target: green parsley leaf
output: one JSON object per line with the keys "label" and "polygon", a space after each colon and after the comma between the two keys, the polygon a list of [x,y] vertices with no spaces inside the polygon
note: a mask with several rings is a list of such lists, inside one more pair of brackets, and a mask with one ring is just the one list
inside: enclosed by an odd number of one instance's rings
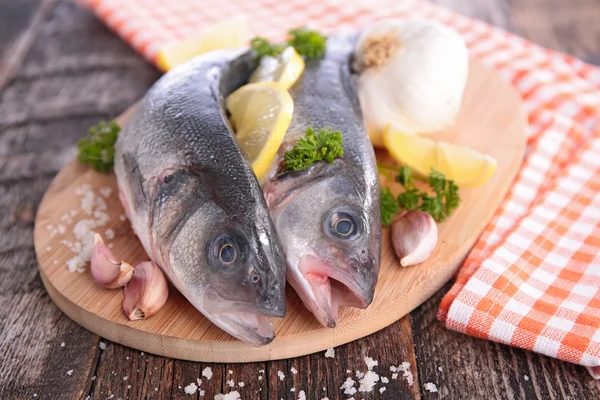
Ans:
{"label": "green parsley leaf", "polygon": [[272,43],[267,39],[260,37],[254,37],[251,41],[251,49],[256,52],[258,57],[269,56],[275,57],[282,53],[287,46],[291,46],[301,55],[309,59],[316,59],[321,58],[325,55],[327,37],[316,31],[305,28],[299,28],[288,31],[288,40],[283,43]]}
{"label": "green parsley leaf", "polygon": [[114,120],[109,122],[101,121],[98,125],[90,127],[88,131],[88,136],[81,139],[77,142],[78,152],[78,158],[82,163],[91,165],[94,170],[103,173],[107,173],[111,171],[114,163],[114,146],[117,139],[120,128]]}
{"label": "green parsley leaf", "polygon": [[258,57],[268,56],[272,56],[274,57],[280,54],[285,48],[285,44],[273,44],[268,40],[264,38],[260,37],[254,37],[251,41],[251,49],[256,52]]}
{"label": "green parsley leaf", "polygon": [[[397,171],[398,173],[395,180],[401,184],[405,190],[397,196],[396,202],[400,209],[409,210],[413,210],[417,209],[428,213],[438,222],[444,221],[457,208],[460,203],[459,190],[458,186],[451,180],[446,179],[444,175],[438,171],[432,170],[426,180],[433,194],[430,194],[415,187],[414,182],[415,179],[425,181],[425,179],[419,176],[413,176],[412,170],[408,166],[403,166],[399,168],[388,166],[378,164],[378,168],[388,170]],[[386,214],[385,219],[389,221],[392,217]],[[382,221],[384,220],[384,213],[382,204]]]}
{"label": "green parsley leaf", "polygon": [[381,200],[380,198],[381,209],[382,223],[385,225],[390,224],[398,211],[398,205],[390,189],[386,187],[381,189]]}
{"label": "green parsley leaf", "polygon": [[340,131],[331,131],[329,127],[320,129],[316,132],[312,127],[308,127],[304,137],[300,138],[292,150],[288,151],[284,154],[284,166],[283,171],[286,172],[302,170],[307,168],[311,165],[318,161],[324,161],[331,163],[337,158],[342,157],[344,153],[342,135]]}
{"label": "green parsley leaf", "polygon": [[317,59],[322,58],[325,54],[327,37],[317,31],[304,28],[297,28],[289,31],[290,38],[288,40],[288,45],[293,46],[298,53],[304,56],[308,59]]}

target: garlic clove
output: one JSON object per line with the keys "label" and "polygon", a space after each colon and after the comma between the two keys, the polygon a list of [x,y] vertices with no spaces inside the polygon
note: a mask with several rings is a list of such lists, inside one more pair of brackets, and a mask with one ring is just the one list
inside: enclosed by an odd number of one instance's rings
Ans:
{"label": "garlic clove", "polygon": [[100,235],[96,234],[94,238],[95,245],[91,257],[91,272],[95,281],[104,287],[110,289],[115,289],[126,285],[133,275],[133,267],[127,263],[116,261],[111,251],[104,243]]}
{"label": "garlic clove", "polygon": [[157,313],[165,303],[168,297],[168,286],[166,278],[158,265],[149,261],[138,263],[134,268],[133,277],[124,289],[123,310],[130,320],[134,320],[150,318]]}
{"label": "garlic clove", "polygon": [[401,266],[405,267],[418,264],[424,262],[431,254],[438,240],[437,224],[430,214],[422,211],[409,211],[393,223],[391,231],[393,248],[400,259]]}

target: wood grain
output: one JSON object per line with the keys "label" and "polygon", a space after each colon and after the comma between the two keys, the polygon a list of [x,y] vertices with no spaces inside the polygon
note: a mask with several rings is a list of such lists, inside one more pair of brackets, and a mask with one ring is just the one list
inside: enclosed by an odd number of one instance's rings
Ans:
{"label": "wood grain", "polygon": [[[495,158],[499,166],[491,180],[480,187],[460,190],[462,203],[450,219],[439,225],[439,240],[434,252],[426,262],[414,268],[401,268],[391,246],[387,228],[383,233],[381,269],[373,303],[365,310],[347,307],[340,310],[338,326],[334,329],[321,327],[293,291],[288,290],[286,318],[272,321],[277,336],[271,344],[257,348],[236,340],[203,318],[174,288],[162,311],[153,318],[142,321],[129,321],[122,312],[122,291],[105,289],[95,284],[89,273],[71,273],[64,264],[73,254],[62,242],[75,240],[72,234],[73,225],[66,225],[66,234],[54,236],[48,227],[62,225],[61,217],[73,210],[80,212],[74,220],[87,218],[80,210],[76,188],[88,183],[98,196],[103,187],[111,188],[113,195],[106,199],[111,220],[100,232],[111,228],[116,234],[113,252],[116,257],[133,265],[148,258],[128,223],[119,219],[124,212],[117,199],[118,190],[114,175],[99,174],[73,160],[59,174],[44,197],[37,215],[34,240],[42,277],[51,297],[64,312],[87,329],[125,345],[156,354],[197,361],[220,362],[241,362],[271,360],[306,355],[344,344],[375,332],[395,322],[426,300],[450,279],[495,211],[521,165],[525,150],[526,117],[518,94],[493,71],[473,60],[461,110],[455,125],[438,136],[454,143],[466,144]],[[392,159],[384,152],[378,152],[379,161],[389,164]],[[117,119],[121,125],[125,124],[130,112]]]}
{"label": "wood grain", "polygon": [[[32,38],[32,44],[16,62],[12,78],[0,92],[0,268],[0,399],[42,399],[107,399],[108,388],[121,391],[113,399],[193,399],[199,396],[185,396],[182,388],[197,378],[206,364],[152,356],[105,340],[80,327],[57,309],[48,297],[38,276],[33,245],[33,221],[41,198],[55,174],[72,157],[76,140],[85,134],[86,128],[102,119],[113,118],[138,99],[159,75],[89,13],[66,0],[62,0],[41,19]],[[447,284],[439,293],[402,320],[373,335],[336,348],[336,359],[323,358],[322,353],[312,354],[294,379],[307,393],[316,394],[326,383],[325,395],[330,399],[346,398],[339,389],[347,368],[364,368],[361,355],[404,361],[411,359],[416,379],[412,388],[404,381],[389,383],[387,392],[370,394],[366,399],[551,399],[600,399],[600,384],[592,379],[584,368],[446,330],[435,318],[441,296],[449,289]],[[572,52],[590,62],[599,63],[598,14],[597,0],[496,0],[439,0],[445,5],[476,18],[497,24],[537,42],[561,51]],[[292,380],[288,372],[285,382],[277,380],[277,371],[297,361],[287,360],[236,365],[245,376],[253,376],[255,370],[265,369],[270,379],[262,380],[260,396],[240,390],[243,399],[298,399],[288,390]],[[94,83],[84,105],[78,104],[78,85],[67,85],[73,75]],[[223,392],[225,381],[215,378],[203,383],[208,395]],[[117,365],[136,379],[129,392],[123,377],[111,373]],[[232,364],[209,364],[219,377],[225,377]],[[439,393],[428,393],[423,387],[424,382],[433,382],[441,389]],[[17,38],[29,27],[27,20],[10,28],[22,30],[9,37]],[[0,15],[6,15],[5,3],[18,4],[22,1],[0,0]],[[116,95],[107,83],[113,81],[119,89]],[[107,344],[105,352],[98,348],[99,340]],[[51,84],[52,94],[40,97]],[[66,375],[66,367],[75,369],[71,377]],[[388,370],[389,365],[381,362],[380,371]],[[161,368],[168,373],[155,374]]]}

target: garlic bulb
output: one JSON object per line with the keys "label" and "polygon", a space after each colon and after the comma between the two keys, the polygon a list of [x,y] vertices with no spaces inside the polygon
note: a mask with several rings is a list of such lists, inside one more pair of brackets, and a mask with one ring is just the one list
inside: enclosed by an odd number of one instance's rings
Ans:
{"label": "garlic bulb", "polygon": [[436,22],[418,19],[402,20],[396,19],[380,20],[364,30],[359,37],[355,47],[355,62],[354,69],[358,72],[357,81],[358,94],[367,128],[374,146],[383,146],[383,133],[388,124],[399,130],[409,133],[429,133],[438,131],[453,123],[460,108],[462,97],[467,80],[469,57],[467,48],[463,39],[457,32]]}
{"label": "garlic bulb", "polygon": [[401,266],[405,267],[422,263],[430,256],[437,242],[438,238],[437,225],[431,215],[423,211],[417,211],[413,210],[406,213],[392,224],[392,244],[394,249],[400,260]]}

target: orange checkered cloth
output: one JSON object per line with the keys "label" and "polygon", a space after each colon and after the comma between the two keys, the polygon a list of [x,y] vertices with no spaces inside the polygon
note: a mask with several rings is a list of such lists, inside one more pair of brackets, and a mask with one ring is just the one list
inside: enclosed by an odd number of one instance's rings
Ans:
{"label": "orange checkered cloth", "polygon": [[529,115],[529,150],[521,170],[510,192],[459,271],[454,285],[441,302],[439,318],[451,329],[471,335],[519,347],[586,366],[596,378],[600,373],[600,133],[596,129],[600,106],[600,69],[567,55],[548,50],[500,29],[460,15],[445,8],[425,2],[388,0],[354,1],[330,0],[315,2],[311,0],[235,0],[218,2],[210,0],[82,0],[109,26],[152,63],[162,45],[184,38],[200,28],[236,14],[248,15],[252,32],[273,39],[281,39],[289,28],[305,25],[328,32],[346,32],[358,29],[377,19],[388,17],[422,17],[436,20],[453,28],[463,35],[473,56],[494,68],[520,92]]}

